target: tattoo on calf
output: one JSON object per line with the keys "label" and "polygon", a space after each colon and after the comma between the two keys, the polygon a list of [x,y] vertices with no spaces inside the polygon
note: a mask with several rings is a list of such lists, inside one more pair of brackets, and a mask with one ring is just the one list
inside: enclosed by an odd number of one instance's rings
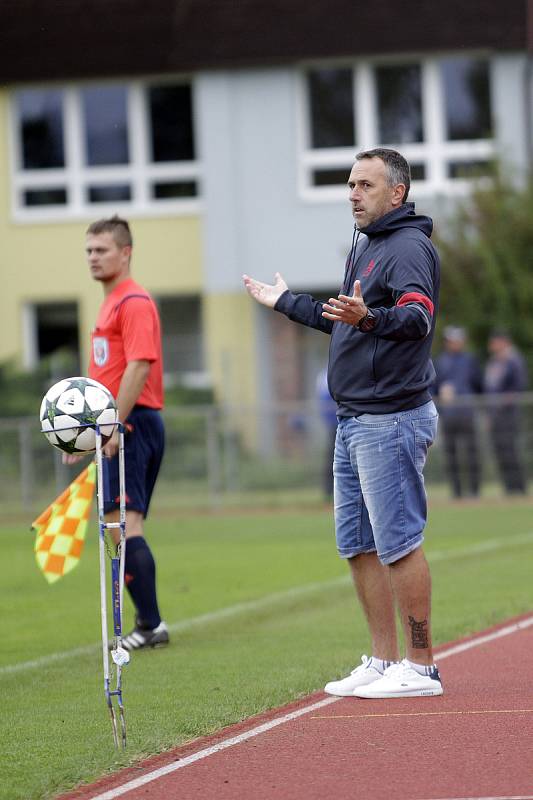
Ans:
{"label": "tattoo on calf", "polygon": [[416,621],[413,616],[408,616],[411,632],[411,643],[413,648],[420,649],[428,649],[428,620]]}

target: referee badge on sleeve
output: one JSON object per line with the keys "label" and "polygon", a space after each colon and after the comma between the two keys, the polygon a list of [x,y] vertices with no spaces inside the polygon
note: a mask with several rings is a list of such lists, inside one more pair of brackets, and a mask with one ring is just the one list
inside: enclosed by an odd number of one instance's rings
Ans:
{"label": "referee badge on sleeve", "polygon": [[103,366],[107,363],[109,356],[109,343],[106,337],[94,337],[93,342],[93,351],[94,363],[99,367]]}

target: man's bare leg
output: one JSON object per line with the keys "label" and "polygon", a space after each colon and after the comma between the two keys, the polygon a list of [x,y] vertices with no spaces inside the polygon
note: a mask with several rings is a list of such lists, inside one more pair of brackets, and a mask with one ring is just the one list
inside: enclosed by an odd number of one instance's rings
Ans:
{"label": "man's bare leg", "polygon": [[372,643],[372,656],[388,661],[399,661],[399,655],[393,594],[391,584],[389,568],[382,565],[375,553],[365,553],[348,559],[356,591],[368,624]]}
{"label": "man's bare leg", "polygon": [[431,582],[429,568],[422,549],[419,548],[387,567],[390,577],[396,605],[399,609],[405,640],[407,659],[415,666],[407,667],[403,664],[392,665],[382,678],[369,683],[355,686],[352,693],[357,697],[373,699],[379,698],[438,696],[444,692],[437,668],[433,668],[430,628],[430,610]]}
{"label": "man's bare leg", "polygon": [[417,664],[426,665],[433,665],[433,660],[430,621],[431,599],[431,578],[429,568],[421,546],[389,567],[393,593],[399,612],[404,633],[407,659]]}
{"label": "man's bare leg", "polygon": [[[138,511],[126,509],[126,523],[125,527],[126,539],[140,536],[144,537],[143,522],[144,519],[142,514]],[[118,509],[116,509],[105,515],[105,522],[118,522],[120,518],[120,513]],[[111,529],[111,536],[116,546],[120,539],[120,533],[119,529]]]}

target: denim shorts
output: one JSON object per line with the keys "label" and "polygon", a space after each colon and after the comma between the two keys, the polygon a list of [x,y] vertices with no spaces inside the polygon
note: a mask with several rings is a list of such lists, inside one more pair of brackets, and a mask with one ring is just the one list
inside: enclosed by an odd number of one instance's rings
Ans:
{"label": "denim shorts", "polygon": [[[146,517],[164,452],[164,431],[162,419],[159,411],[147,407],[135,406],[127,419],[127,428],[124,439],[126,508],[140,512]],[[110,459],[103,458],[104,506],[104,513],[108,513],[119,507],[119,471],[118,454]]]}
{"label": "denim shorts", "polygon": [[350,558],[362,553],[376,552],[382,564],[393,563],[421,545],[427,517],[427,505],[423,474],[427,453],[436,436],[438,415],[434,403],[431,401],[417,408],[389,414],[364,414],[358,417],[341,417],[338,424],[334,458],[334,497],[336,540],[339,556]]}

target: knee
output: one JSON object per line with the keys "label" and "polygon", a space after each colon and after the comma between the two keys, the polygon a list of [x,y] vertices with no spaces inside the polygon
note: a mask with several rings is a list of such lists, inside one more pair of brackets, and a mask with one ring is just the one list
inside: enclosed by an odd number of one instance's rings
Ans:
{"label": "knee", "polygon": [[144,536],[143,523],[143,516],[140,512],[134,511],[126,511],[126,538],[131,538],[139,536]]}

